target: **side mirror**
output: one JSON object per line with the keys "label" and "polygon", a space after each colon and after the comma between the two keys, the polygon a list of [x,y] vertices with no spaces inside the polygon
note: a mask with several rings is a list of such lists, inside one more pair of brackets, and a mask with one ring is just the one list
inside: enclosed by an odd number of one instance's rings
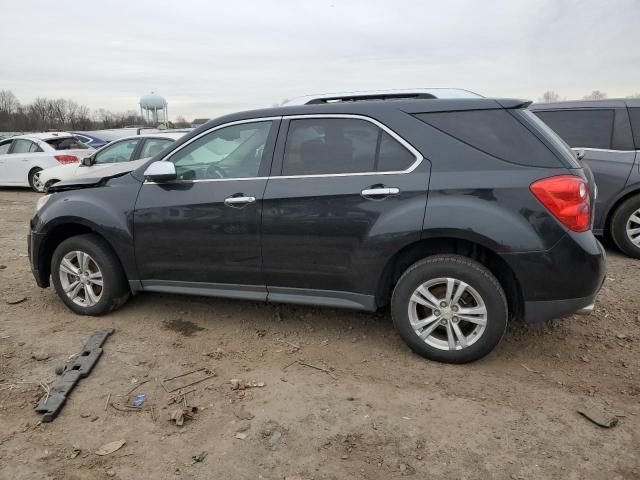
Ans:
{"label": "side mirror", "polygon": [[92,166],[94,163],[94,157],[92,156],[87,156],[89,157],[84,157],[81,162],[83,166]]}
{"label": "side mirror", "polygon": [[175,166],[172,162],[166,161],[157,161],[150,164],[147,168],[144,173],[144,177],[149,180],[156,182],[162,182],[166,181],[175,180],[177,177]]}

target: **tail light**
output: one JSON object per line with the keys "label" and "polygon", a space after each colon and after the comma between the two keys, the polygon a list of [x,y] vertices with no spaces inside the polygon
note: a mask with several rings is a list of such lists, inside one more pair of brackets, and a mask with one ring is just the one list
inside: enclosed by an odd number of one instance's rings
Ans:
{"label": "tail light", "polygon": [[530,190],[539,201],[565,226],[574,232],[583,232],[589,230],[590,224],[591,210],[588,183],[580,177],[569,175],[560,175],[539,180],[530,185]]}
{"label": "tail light", "polygon": [[54,157],[59,163],[64,164],[74,163],[79,161],[78,157],[77,157],[73,155],[55,155]]}

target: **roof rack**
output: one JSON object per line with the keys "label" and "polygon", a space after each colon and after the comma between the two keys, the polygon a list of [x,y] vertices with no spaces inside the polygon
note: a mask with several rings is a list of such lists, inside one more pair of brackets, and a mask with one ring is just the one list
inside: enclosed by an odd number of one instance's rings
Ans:
{"label": "roof rack", "polygon": [[349,101],[379,100],[398,99],[443,99],[466,98],[484,98],[480,95],[465,89],[449,88],[417,88],[415,89],[405,89],[364,91],[333,93],[310,95],[295,98],[284,103],[283,106],[307,105],[333,103]]}

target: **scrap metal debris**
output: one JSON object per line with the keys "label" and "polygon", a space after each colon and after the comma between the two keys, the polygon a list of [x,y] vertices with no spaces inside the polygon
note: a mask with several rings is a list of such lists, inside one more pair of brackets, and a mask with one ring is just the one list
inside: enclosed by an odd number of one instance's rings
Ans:
{"label": "scrap metal debris", "polygon": [[202,367],[162,380],[160,383],[167,393],[171,393],[192,385],[199,383],[212,378],[216,376],[216,372],[206,367]]}
{"label": "scrap metal debris", "polygon": [[172,411],[170,415],[170,421],[174,421],[177,426],[183,426],[185,420],[191,420],[198,411],[198,407],[194,406],[187,406],[185,407],[179,408]]}
{"label": "scrap metal debris", "polygon": [[102,446],[97,450],[96,450],[95,454],[101,456],[105,456],[115,452],[121,448],[121,447],[127,442],[123,439],[107,443]]}
{"label": "scrap metal debris", "polygon": [[201,452],[196,455],[192,456],[194,462],[198,463],[203,462],[208,454],[207,453],[203,451],[204,452]]}
{"label": "scrap metal debris", "polygon": [[619,424],[619,420],[616,416],[611,416],[600,410],[593,407],[582,407],[577,410],[578,413],[597,425],[604,428],[612,428]]}
{"label": "scrap metal debris", "polygon": [[112,329],[99,330],[90,335],[81,352],[75,356],[74,360],[69,364],[65,366],[62,377],[57,381],[41,399],[35,407],[36,412],[43,413],[42,422],[51,422],[58,414],[62,408],[68,395],[78,382],[89,374],[99,359],[103,352],[102,346],[110,335],[115,331]]}
{"label": "scrap metal debris", "polygon": [[266,386],[265,382],[247,382],[243,380],[239,379],[231,379],[229,383],[231,384],[231,390],[243,390],[251,388],[261,388]]}

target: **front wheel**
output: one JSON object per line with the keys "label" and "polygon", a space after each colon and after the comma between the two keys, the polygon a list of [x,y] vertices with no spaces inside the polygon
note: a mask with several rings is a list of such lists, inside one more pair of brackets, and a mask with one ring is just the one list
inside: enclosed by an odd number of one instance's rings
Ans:
{"label": "front wheel", "polygon": [[97,316],[102,315],[122,305],[128,299],[129,291],[124,273],[116,256],[107,243],[95,234],[87,234],[72,237],[62,242],[55,250],[52,259],[51,268],[52,280],[57,294],[69,308],[77,314]]}
{"label": "front wheel", "polygon": [[397,283],[392,296],[391,309],[395,327],[401,337],[415,353],[432,360],[449,363],[465,363],[477,360],[491,352],[501,339],[506,329],[508,314],[507,300],[503,289],[497,279],[486,267],[471,259],[457,255],[436,255],[417,262],[407,269]]}
{"label": "front wheel", "polygon": [[636,195],[624,201],[615,211],[611,220],[611,235],[616,245],[622,252],[631,257],[636,258],[640,258],[640,195]]}
{"label": "front wheel", "polygon": [[34,168],[29,172],[28,177],[28,181],[29,185],[33,191],[40,193],[44,192],[44,186],[40,179],[40,172],[43,170],[39,168]]}

